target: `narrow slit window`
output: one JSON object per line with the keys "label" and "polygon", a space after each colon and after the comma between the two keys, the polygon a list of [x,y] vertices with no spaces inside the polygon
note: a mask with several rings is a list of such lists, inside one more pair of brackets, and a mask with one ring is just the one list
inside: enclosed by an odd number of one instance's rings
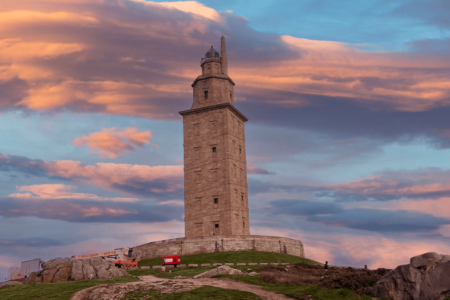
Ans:
{"label": "narrow slit window", "polygon": [[232,94],[230,92],[230,99],[232,99]]}
{"label": "narrow slit window", "polygon": [[215,228],[219,228],[219,224],[215,224]]}
{"label": "narrow slit window", "polygon": [[218,204],[218,198],[214,198],[214,204]]}
{"label": "narrow slit window", "polygon": [[245,228],[245,222],[243,222],[243,228]]}
{"label": "narrow slit window", "polygon": [[212,147],[212,152],[214,153],[218,152],[217,151],[216,147]]}
{"label": "narrow slit window", "polygon": [[204,95],[205,99],[208,99],[208,91],[204,91]]}

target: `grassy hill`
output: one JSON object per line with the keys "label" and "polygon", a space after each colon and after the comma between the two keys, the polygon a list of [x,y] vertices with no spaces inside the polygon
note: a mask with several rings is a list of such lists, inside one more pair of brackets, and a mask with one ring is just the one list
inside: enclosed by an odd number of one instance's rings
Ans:
{"label": "grassy hill", "polygon": [[[291,255],[279,253],[254,251],[234,251],[230,252],[223,252],[209,253],[194,255],[185,255],[181,256],[181,264],[185,264],[218,263],[299,263],[304,262],[310,264],[319,264],[318,262],[311,260]],[[154,258],[152,259],[144,260],[140,261],[138,265],[139,267],[146,266],[162,265],[162,258]]]}

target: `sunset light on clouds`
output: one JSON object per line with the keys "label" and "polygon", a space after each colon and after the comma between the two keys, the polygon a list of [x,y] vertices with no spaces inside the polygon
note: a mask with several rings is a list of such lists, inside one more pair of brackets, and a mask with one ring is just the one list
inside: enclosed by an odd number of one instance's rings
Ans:
{"label": "sunset light on clouds", "polygon": [[[298,1],[222,1],[66,0],[0,0],[0,189],[1,255],[0,278],[5,277],[8,267],[36,257],[46,259],[88,251],[101,251],[183,236],[183,123],[178,113],[192,106],[192,82],[201,72],[200,59],[212,45],[218,50],[221,34],[227,38],[228,71],[235,84],[235,106],[249,118],[245,128],[251,234],[282,236],[299,239],[304,243],[306,257],[338,265],[390,267],[409,262],[409,257],[430,251],[450,254],[450,35],[449,6],[446,0],[411,0],[348,2],[302,0]],[[46,241],[34,247],[30,242],[31,238]]]}

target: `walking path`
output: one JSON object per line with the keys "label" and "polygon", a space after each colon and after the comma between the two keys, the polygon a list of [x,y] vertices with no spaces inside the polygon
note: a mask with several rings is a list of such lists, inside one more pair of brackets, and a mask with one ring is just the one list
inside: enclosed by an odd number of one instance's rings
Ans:
{"label": "walking path", "polygon": [[197,279],[185,278],[169,279],[161,278],[151,275],[139,276],[141,281],[137,282],[114,284],[110,285],[106,284],[96,286],[78,292],[74,294],[71,300],[118,300],[123,299],[126,294],[139,289],[146,291],[150,289],[155,289],[162,293],[178,293],[187,291],[204,286],[208,286],[250,292],[258,296],[263,300],[282,300],[293,299],[284,295],[269,291],[264,290],[262,287],[241,282],[236,281],[228,278],[205,278]]}

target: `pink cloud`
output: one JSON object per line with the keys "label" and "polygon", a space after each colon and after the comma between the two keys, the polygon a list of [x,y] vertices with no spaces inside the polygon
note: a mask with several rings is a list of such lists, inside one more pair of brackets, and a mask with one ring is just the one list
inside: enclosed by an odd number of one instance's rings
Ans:
{"label": "pink cloud", "polygon": [[73,142],[73,145],[80,147],[87,147],[96,150],[92,152],[102,157],[106,156],[110,158],[116,158],[120,155],[124,155],[128,151],[134,151],[135,147],[144,147],[144,144],[149,144],[152,137],[151,131],[142,131],[142,132],[135,128],[126,128],[121,131],[116,131],[117,127],[114,128],[104,129],[100,132],[91,133],[89,136],[84,136],[80,138],[76,138]]}
{"label": "pink cloud", "polygon": [[450,246],[444,241],[437,241],[427,240],[421,241],[405,239],[401,241],[388,238],[381,235],[367,236],[354,236],[346,234],[341,234],[334,232],[329,234],[323,233],[316,233],[312,234],[304,231],[265,227],[251,227],[251,234],[263,235],[280,236],[292,238],[301,240],[304,244],[306,257],[323,263],[327,261],[332,265],[338,265],[360,267],[367,265],[371,269],[383,267],[386,268],[394,268],[399,265],[409,263],[409,259],[414,256],[428,252],[450,253]]}
{"label": "pink cloud", "polygon": [[247,163],[247,173],[250,174],[265,175],[274,174],[274,173],[269,171],[266,169],[257,167],[251,163]]}
{"label": "pink cloud", "polygon": [[85,165],[78,161],[62,160],[49,161],[43,160],[31,160],[25,157],[8,156],[4,155],[0,157],[0,164],[7,165],[13,168],[17,168],[18,171],[41,176],[60,177],[75,182],[102,187],[131,194],[137,194],[147,196],[153,193],[158,193],[163,195],[167,195],[171,193],[179,193],[183,188],[184,167],[182,165],[168,166],[154,166],[125,164],[105,163],[99,163],[92,165]]}
{"label": "pink cloud", "polygon": [[[371,51],[356,50],[355,45],[330,41],[318,41],[279,35],[276,40],[262,34],[257,37],[259,45],[246,44],[245,52],[236,40],[255,41],[254,30],[229,31],[226,19],[237,17],[220,13],[196,1],[184,1],[157,3],[149,1],[98,1],[74,0],[64,1],[24,0],[1,3],[0,30],[6,37],[0,41],[0,78],[7,87],[16,85],[15,77],[24,81],[26,94],[15,99],[0,100],[0,108],[28,109],[42,111],[67,109],[79,112],[87,111],[113,115],[128,115],[161,119],[179,118],[176,112],[187,105],[183,99],[188,99],[192,94],[190,83],[201,73],[197,58],[210,47],[210,36],[217,36],[217,43],[221,32],[214,28],[224,28],[229,42],[233,41],[234,64],[229,73],[245,93],[256,90],[275,93],[282,91],[290,93],[292,97],[280,100],[266,99],[262,101],[286,107],[310,105],[302,95],[323,95],[331,97],[344,97],[369,107],[415,112],[449,105],[450,77],[440,70],[450,69],[450,61],[431,54]],[[249,61],[239,53],[251,54],[253,59]],[[117,28],[115,37],[109,39],[112,28]],[[249,101],[241,94],[237,101]],[[58,30],[62,25],[67,30],[62,33]]]}
{"label": "pink cloud", "polygon": [[[406,197],[430,194],[434,193],[439,194],[450,193],[450,182],[424,183],[417,181],[407,181],[407,178],[398,179],[379,176],[375,176],[355,180],[356,181],[339,184],[324,185],[325,189],[347,193],[366,195],[373,195],[377,194],[382,195],[401,195]],[[444,181],[449,181],[444,178],[441,179]]]}
{"label": "pink cloud", "polygon": [[20,186],[15,188],[20,192],[32,192],[30,193],[16,193],[8,195],[8,197],[26,199],[48,200],[65,199],[72,199],[94,201],[102,201],[125,202],[137,202],[140,200],[136,198],[106,197],[101,197],[93,194],[83,193],[77,193],[73,192],[76,187],[68,185],[60,184],[38,184],[40,185]]}

